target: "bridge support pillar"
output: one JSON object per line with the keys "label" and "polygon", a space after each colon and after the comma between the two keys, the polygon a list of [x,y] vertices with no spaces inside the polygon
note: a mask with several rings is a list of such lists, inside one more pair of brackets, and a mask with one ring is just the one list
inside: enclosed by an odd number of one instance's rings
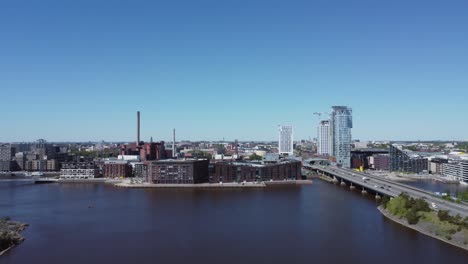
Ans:
{"label": "bridge support pillar", "polygon": [[361,192],[363,194],[367,194],[367,192],[364,187]]}
{"label": "bridge support pillar", "polygon": [[333,183],[336,184],[338,183],[338,180],[334,175],[333,179]]}
{"label": "bridge support pillar", "polygon": [[375,197],[376,200],[380,200],[381,198],[381,196],[377,193]]}
{"label": "bridge support pillar", "polygon": [[351,182],[350,187],[350,189],[353,190],[355,189],[355,187]]}
{"label": "bridge support pillar", "polygon": [[340,185],[343,186],[347,185],[346,184],[342,179]]}

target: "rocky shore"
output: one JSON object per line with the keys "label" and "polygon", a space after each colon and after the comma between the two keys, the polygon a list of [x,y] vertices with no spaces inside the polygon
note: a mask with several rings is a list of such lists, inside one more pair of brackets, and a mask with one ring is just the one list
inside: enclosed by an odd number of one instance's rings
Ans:
{"label": "rocky shore", "polygon": [[1,218],[0,221],[0,256],[2,255],[15,246],[19,244],[25,240],[19,233],[24,230],[28,225],[20,222],[12,221],[8,218]]}

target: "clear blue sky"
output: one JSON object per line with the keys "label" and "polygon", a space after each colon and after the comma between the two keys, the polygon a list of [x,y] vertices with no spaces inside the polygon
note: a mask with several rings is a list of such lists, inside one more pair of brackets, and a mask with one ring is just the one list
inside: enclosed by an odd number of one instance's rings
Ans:
{"label": "clear blue sky", "polygon": [[0,84],[2,112],[0,126],[0,141],[27,141],[42,138],[51,141],[74,140],[133,140],[135,136],[135,111],[142,111],[142,139],[168,140],[175,126],[179,139],[273,140],[277,138],[277,124],[286,123],[295,125],[296,140],[316,136],[314,112],[328,111],[331,105],[349,105],[354,111],[353,137],[364,140],[429,139],[455,139],[468,140],[468,1],[407,1],[343,0],[303,1],[247,0],[233,1],[211,0],[164,1],[44,0],[4,0],[0,4]]}

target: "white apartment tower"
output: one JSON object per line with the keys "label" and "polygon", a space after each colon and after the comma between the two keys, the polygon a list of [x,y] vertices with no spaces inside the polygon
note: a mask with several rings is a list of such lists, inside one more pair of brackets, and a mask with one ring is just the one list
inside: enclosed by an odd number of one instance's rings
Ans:
{"label": "white apartment tower", "polygon": [[279,154],[286,154],[290,156],[293,156],[293,126],[289,125],[279,125],[279,133],[278,150]]}
{"label": "white apartment tower", "polygon": [[345,168],[351,168],[351,139],[352,141],[351,130],[353,125],[352,122],[352,109],[346,106],[332,106],[332,112],[330,121],[331,125],[332,150],[332,154],[336,159],[336,163],[340,165]]}
{"label": "white apartment tower", "polygon": [[331,147],[331,136],[330,121],[328,120],[323,120],[319,122],[318,131],[318,136],[317,141],[318,139],[317,146],[317,153],[320,155],[330,155],[332,154]]}

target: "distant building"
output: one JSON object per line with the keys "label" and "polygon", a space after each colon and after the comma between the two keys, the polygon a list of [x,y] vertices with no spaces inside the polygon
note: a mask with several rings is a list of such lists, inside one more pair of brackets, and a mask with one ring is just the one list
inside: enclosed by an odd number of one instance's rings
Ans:
{"label": "distant building", "polygon": [[428,159],[421,156],[409,150],[404,150],[402,145],[392,144],[390,147],[390,170],[393,171],[408,172],[419,173],[428,170]]}
{"label": "distant building", "polygon": [[165,145],[163,141],[157,143],[153,142],[147,143],[141,143],[140,146],[137,146],[136,143],[132,143],[125,145],[120,146],[120,155],[139,155],[141,161],[148,161],[165,159],[167,158],[167,154],[165,149]]}
{"label": "distant building", "polygon": [[15,162],[14,163],[13,158],[15,155],[15,148],[11,146],[13,145],[7,144],[2,144],[4,145],[0,145],[0,171],[11,171],[16,169]]}
{"label": "distant building", "polygon": [[360,169],[360,168],[367,169],[374,169],[374,160],[373,155],[380,154],[387,154],[389,153],[387,149],[365,148],[367,149],[355,149],[351,150],[351,168]]}
{"label": "distant building", "polygon": [[351,143],[352,139],[351,130],[353,126],[352,119],[352,109],[348,107],[344,106],[333,106],[332,108],[331,121],[332,149],[332,154],[336,159],[336,163],[341,166],[345,168],[351,168]]}
{"label": "distant building", "polygon": [[330,121],[328,120],[321,120],[318,129],[317,153],[320,155],[330,155],[332,154],[331,145],[332,144],[331,140],[331,136]]}
{"label": "distant building", "polygon": [[25,170],[25,164],[26,158],[23,152],[19,152],[21,153],[16,153],[14,158],[13,158],[17,165],[19,170]]}
{"label": "distant building", "polygon": [[292,156],[294,154],[293,141],[293,126],[289,125],[280,125],[279,128],[279,133],[278,150],[279,154],[284,154]]}
{"label": "distant building", "polygon": [[25,166],[27,171],[46,171],[47,169],[47,160],[35,159],[37,160],[28,160],[25,162]]}
{"label": "distant building", "polygon": [[46,163],[46,170],[49,171],[58,171],[60,167],[60,166],[57,160],[53,159],[51,160],[47,160]]}
{"label": "distant building", "polygon": [[280,159],[280,155],[277,153],[268,153],[263,156],[263,161],[267,163],[275,163],[279,161]]}
{"label": "distant building", "polygon": [[187,160],[179,160],[170,159],[166,160],[163,160],[148,162],[148,174],[147,181],[157,184],[188,184],[207,183],[209,180],[209,173],[208,171],[209,161],[205,159],[203,160],[197,160],[193,159]]}
{"label": "distant building", "polygon": [[132,173],[133,171],[132,167],[129,163],[128,161],[120,160],[113,160],[111,161],[105,161],[103,167],[103,176],[106,178],[123,178],[132,177]]}
{"label": "distant building", "polygon": [[69,163],[63,163],[60,172],[60,178],[71,179],[88,179],[95,178],[97,175],[98,170],[94,163],[90,162],[71,162]]}
{"label": "distant building", "polygon": [[428,169],[429,173],[434,174],[443,174],[443,164],[444,164],[448,163],[448,159],[442,158],[432,158],[429,160]]}
{"label": "distant building", "polygon": [[117,159],[120,160],[129,161],[133,162],[131,161],[140,161],[140,156],[138,155],[118,155]]}
{"label": "distant building", "polygon": [[145,163],[141,162],[132,162],[130,163],[133,169],[133,173],[134,177],[145,178],[147,178],[147,166]]}
{"label": "distant building", "polygon": [[388,154],[376,154],[372,156],[373,158],[373,165],[375,170],[383,170],[388,171],[390,168],[390,155]]}
{"label": "distant building", "polygon": [[213,173],[210,178],[210,182],[241,182],[268,181],[272,180],[276,181],[285,180],[296,180],[301,179],[301,162],[294,160],[279,161],[281,162],[271,163],[238,162],[218,162],[214,164]]}
{"label": "distant building", "polygon": [[458,161],[452,160],[447,163],[443,163],[441,166],[442,175],[447,176],[445,177],[450,177],[461,182],[468,184],[468,160],[462,160]]}

